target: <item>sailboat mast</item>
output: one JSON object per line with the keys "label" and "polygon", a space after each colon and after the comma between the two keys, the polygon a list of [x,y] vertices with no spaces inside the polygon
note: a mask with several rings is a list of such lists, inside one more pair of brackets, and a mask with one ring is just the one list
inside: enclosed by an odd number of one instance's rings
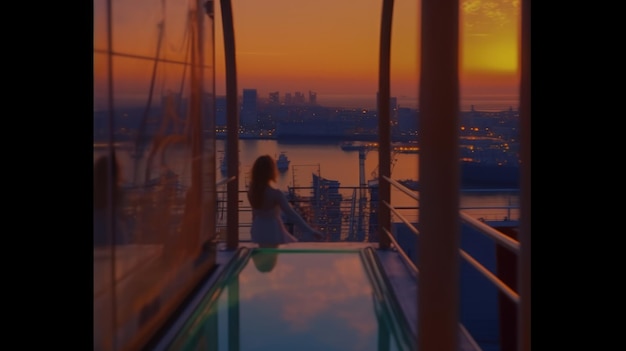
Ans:
{"label": "sailboat mast", "polygon": [[145,130],[148,117],[151,108],[158,64],[160,56],[164,27],[164,21],[161,21],[157,26],[159,30],[156,53],[153,68],[149,90],[148,98],[140,124],[138,127],[136,137],[133,157],[135,161],[133,183],[137,185],[138,167],[139,159],[142,158],[144,151],[144,146]]}

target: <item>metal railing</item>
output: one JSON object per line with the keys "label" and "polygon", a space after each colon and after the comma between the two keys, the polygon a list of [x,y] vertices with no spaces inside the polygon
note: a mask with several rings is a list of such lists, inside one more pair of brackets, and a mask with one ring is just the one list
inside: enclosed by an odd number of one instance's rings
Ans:
{"label": "metal railing", "polygon": [[[486,224],[483,219],[478,219],[470,215],[462,209],[459,212],[461,223],[465,224],[491,239],[514,254],[519,255],[520,249],[520,242]],[[476,259],[464,250],[459,247],[459,252],[460,256],[489,281],[501,292],[517,305],[520,301],[520,297],[518,293],[501,279],[499,276],[493,273]],[[398,243],[392,232],[388,228],[382,227],[381,231],[387,235],[393,244],[393,248],[403,257],[407,266],[415,273],[419,273],[419,268],[410,258]],[[419,202],[419,194],[396,181],[383,175],[383,179],[406,195]],[[411,232],[417,236],[419,235],[419,230],[402,215],[398,211],[395,207],[383,200],[383,205],[387,207],[396,216],[404,223]],[[517,208],[510,204],[509,208]],[[414,208],[419,209],[419,205]]]}
{"label": "metal railing", "polygon": [[[418,191],[410,189],[396,180],[383,176],[384,181],[388,182],[394,191],[410,199],[414,205],[394,199],[393,204],[403,203],[398,207],[386,201],[372,198],[374,194],[372,187],[334,187],[331,193],[319,193],[312,187],[290,187],[285,193],[290,203],[309,224],[326,234],[323,241],[332,242],[379,242],[377,235],[384,235],[390,242],[390,248],[402,257],[402,261],[411,273],[419,279],[420,267],[398,240],[397,233],[399,226],[404,226],[418,238],[420,233],[416,226],[419,221],[408,217],[412,214],[419,214],[420,206],[420,195]],[[502,211],[508,211],[506,217],[514,225],[518,219],[510,216],[515,213],[519,214],[519,200],[508,200],[518,195],[519,189],[462,189],[461,191],[472,195],[477,192],[497,194],[500,203],[491,205],[487,200],[463,207],[459,210],[459,219],[461,223],[475,230],[515,255],[519,254],[520,246],[519,242],[486,223],[485,213],[497,212],[501,223]],[[461,248],[458,248],[458,255],[500,292],[516,305],[520,303],[519,293],[506,283],[499,275],[495,274],[479,260]],[[247,200],[245,189],[238,193],[239,199],[237,209],[240,221],[238,225],[239,234],[238,241],[246,242],[250,240],[249,231],[251,224],[251,208]],[[222,211],[228,211],[225,186],[236,178],[230,177],[217,183],[218,216],[227,217]],[[379,224],[376,212],[382,207],[388,208],[391,214],[391,228]],[[285,217],[285,224],[296,237],[303,241],[307,240],[297,227],[290,225]],[[226,221],[218,221],[219,232],[225,234],[228,225]],[[218,237],[220,241],[227,241],[226,235]],[[462,329],[466,330],[462,323],[458,323]]]}
{"label": "metal railing", "polygon": [[[371,241],[369,237],[371,230],[369,220],[371,216],[371,206],[369,196],[361,197],[361,190],[367,190],[367,187],[344,187],[334,188],[330,193],[323,189],[316,192],[313,186],[308,187],[290,187],[286,193],[287,199],[296,211],[305,221],[325,235],[324,241],[336,242],[340,241],[363,242]],[[238,204],[239,221],[238,225],[239,235],[238,241],[249,241],[248,229],[251,225],[252,218],[251,214],[252,210],[246,196],[246,190],[239,190],[238,195]],[[228,192],[224,189],[217,189],[217,214],[218,218],[217,227],[223,233],[223,228],[227,228],[228,224],[225,219],[229,210],[226,198]],[[290,222],[288,218],[283,218],[285,224],[290,232],[302,240],[307,240],[301,230]],[[226,240],[222,236],[221,240]]]}
{"label": "metal railing", "polygon": [[[334,188],[332,193],[316,193],[313,186],[306,187],[290,187],[285,193],[289,201],[296,211],[312,226],[327,234],[325,241],[376,242],[372,236],[378,232],[378,223],[375,213],[379,207],[377,198],[372,199],[372,187],[346,186],[341,186]],[[499,204],[473,205],[463,207],[461,215],[469,225],[485,232],[491,236],[496,236],[495,230],[483,222],[490,219],[516,221],[515,217],[510,215],[518,212],[518,201],[508,200],[502,200],[499,202],[507,201],[506,205]],[[392,215],[392,223],[402,223],[417,235],[418,233],[413,224],[418,222],[411,217],[419,213],[419,193],[404,186],[396,180],[385,177],[388,182],[401,193],[417,203],[412,206],[408,205],[394,206],[385,201],[381,203],[388,208]],[[239,190],[238,195],[238,210],[240,218],[238,225],[241,230],[239,240],[248,241],[246,231],[251,225],[251,208],[246,197],[246,190]],[[228,209],[226,196],[227,192],[225,188],[226,184],[234,178],[218,181],[217,198],[218,228],[225,228],[229,225],[225,220]],[[509,192],[511,197],[515,196],[514,189],[484,190],[472,189],[467,192]],[[292,228],[290,222],[284,217],[285,223],[297,237],[300,228]],[[381,231],[393,229],[382,226]],[[508,211],[502,214],[502,210]]]}

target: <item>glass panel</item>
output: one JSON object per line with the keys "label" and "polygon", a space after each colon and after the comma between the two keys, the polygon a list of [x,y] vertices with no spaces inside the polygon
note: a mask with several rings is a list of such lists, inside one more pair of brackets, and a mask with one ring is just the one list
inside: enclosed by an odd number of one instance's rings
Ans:
{"label": "glass panel", "polygon": [[124,350],[139,349],[145,345],[183,299],[197,283],[215,264],[215,248],[212,242],[215,235],[215,163],[214,70],[213,66],[214,34],[213,20],[198,3],[176,0],[144,0],[140,1],[94,0],[94,350]]}
{"label": "glass panel", "polygon": [[[192,320],[171,349],[195,350],[208,339],[204,335],[213,328],[219,330],[219,339],[210,350],[361,350],[399,350],[398,345],[389,326],[388,314],[375,298],[371,283],[364,269],[363,262],[357,252],[297,252],[256,249],[238,276],[231,276],[215,303],[207,306],[205,311]],[[219,327],[208,327],[217,322]]]}

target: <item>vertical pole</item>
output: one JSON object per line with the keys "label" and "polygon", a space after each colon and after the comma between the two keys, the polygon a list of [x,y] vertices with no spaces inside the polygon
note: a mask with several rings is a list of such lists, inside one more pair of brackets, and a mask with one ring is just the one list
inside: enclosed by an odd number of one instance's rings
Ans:
{"label": "vertical pole", "polygon": [[365,168],[366,150],[363,148],[359,148],[359,180],[360,194],[360,198],[364,198],[365,196],[365,189],[366,185],[365,178]]}
{"label": "vertical pole", "polygon": [[199,244],[201,226],[202,192],[202,153],[203,149],[202,130],[202,121],[203,65],[204,61],[203,50],[202,24],[204,16],[200,9],[200,5],[197,1],[190,15],[192,16],[191,21],[191,58],[189,116],[191,147],[192,153],[191,176],[191,190],[187,195],[190,206],[185,209],[185,216],[189,216],[190,227],[190,232],[186,233],[186,238],[187,244],[185,248],[189,252],[193,252],[199,249]]}
{"label": "vertical pole", "polygon": [[216,111],[215,104],[216,100],[215,91],[215,32],[214,9],[214,0],[206,0],[203,5],[205,12],[209,19],[210,33],[211,67],[210,72],[211,76],[210,87],[210,91],[209,110],[203,113],[205,124],[204,126],[203,137],[204,144],[203,157],[206,161],[203,171],[204,175],[205,173],[202,192],[206,195],[203,199],[203,223],[202,230],[204,242],[213,241],[217,234],[216,229],[216,224],[218,208],[216,180],[216,159],[215,155],[216,145],[215,119]]}
{"label": "vertical pole", "polygon": [[[111,263],[111,306],[111,313],[110,328],[104,327],[104,345],[111,346],[114,351],[118,348],[117,317],[117,279],[115,273],[116,270],[115,251],[117,239],[117,234],[115,230],[115,217],[114,213],[116,204],[113,203],[115,187],[113,180],[118,178],[113,176],[113,172],[116,168],[116,159],[112,159],[115,152],[114,144],[115,142],[115,105],[113,79],[113,5],[111,0],[107,1],[107,88],[108,92],[107,97],[109,109],[108,132],[108,150],[109,162],[108,166],[109,176],[109,181],[106,185],[109,200],[105,209],[106,212],[105,223],[109,223],[109,229],[105,233],[109,247],[109,259]],[[109,329],[110,333],[105,332]],[[108,323],[105,319],[104,323]]]}
{"label": "vertical pole", "polygon": [[227,167],[227,175],[229,179],[235,178],[227,183],[227,249],[232,250],[237,248],[239,240],[239,180],[238,175],[239,159],[238,144],[239,138],[238,134],[239,124],[236,66],[235,45],[233,21],[232,9],[230,0],[220,0],[222,16],[225,56],[226,80],[227,124],[227,143],[226,147]]}
{"label": "vertical pole", "polygon": [[418,333],[418,349],[422,351],[458,351],[459,271],[459,234],[460,230],[459,207],[459,192],[460,186],[458,148],[459,88],[458,67],[459,39],[459,0],[422,0],[421,21],[421,60],[419,96],[420,116],[419,120],[420,162],[419,170],[420,196],[418,261],[420,272],[418,291]]}
{"label": "vertical pole", "polygon": [[[516,351],[518,343],[517,340],[518,305],[502,292],[498,290],[498,308],[500,339],[500,351]],[[501,281],[516,291],[519,291],[517,282],[518,262],[518,255],[507,248],[500,244],[496,244],[495,250],[496,256],[496,272]],[[518,240],[518,235],[515,229],[511,227],[502,226],[493,228],[515,240]]]}
{"label": "vertical pole", "polygon": [[531,260],[531,118],[531,98],[530,94],[531,84],[531,64],[531,45],[530,41],[531,29],[531,0],[522,0],[521,15],[521,43],[520,68],[521,72],[520,81],[520,124],[521,146],[520,153],[521,163],[520,167],[521,175],[520,190],[521,194],[520,205],[521,210],[520,217],[520,251],[518,265],[519,309],[518,334],[519,351],[527,351],[531,350]]}
{"label": "vertical pole", "polygon": [[[107,199],[106,217],[105,221],[110,225],[111,230],[106,232],[106,242],[109,246],[110,262],[110,276],[111,282],[110,289],[111,305],[110,303],[111,313],[110,328],[104,327],[103,335],[104,345],[110,346],[114,349],[118,343],[117,325],[116,264],[116,253],[115,248],[116,236],[114,222],[115,219],[114,214],[115,204],[113,203],[114,189],[112,181],[116,177],[113,177],[115,164],[113,157],[115,151],[114,146],[115,117],[114,100],[113,59],[113,17],[112,1],[108,0],[106,4],[107,14],[107,78],[108,97],[107,95],[109,113],[108,120],[108,163],[109,179]],[[105,325],[108,322],[104,321]]]}
{"label": "vertical pole", "polygon": [[378,102],[379,124],[378,122],[379,136],[379,203],[379,223],[378,227],[379,243],[379,248],[384,249],[389,248],[391,242],[382,228],[391,229],[391,216],[390,209],[383,202],[390,203],[390,184],[382,177],[390,175],[390,160],[391,156],[390,146],[391,142],[390,133],[390,60],[391,38],[393,8],[394,0],[383,0],[381,24],[379,56],[379,75]]}

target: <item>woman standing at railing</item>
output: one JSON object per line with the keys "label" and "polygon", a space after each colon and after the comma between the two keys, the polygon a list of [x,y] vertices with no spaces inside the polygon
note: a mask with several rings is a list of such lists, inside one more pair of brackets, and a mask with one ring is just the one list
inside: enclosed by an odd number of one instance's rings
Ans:
{"label": "woman standing at railing", "polygon": [[275,159],[268,155],[264,155],[257,158],[252,167],[250,184],[247,196],[252,208],[252,216],[251,235],[252,241],[257,243],[262,247],[270,247],[286,243],[299,241],[295,237],[288,232],[281,219],[281,211],[306,233],[311,235],[316,239],[321,239],[323,234],[309,226],[297,212],[292,208],[283,192],[276,188],[275,184],[278,171]]}

